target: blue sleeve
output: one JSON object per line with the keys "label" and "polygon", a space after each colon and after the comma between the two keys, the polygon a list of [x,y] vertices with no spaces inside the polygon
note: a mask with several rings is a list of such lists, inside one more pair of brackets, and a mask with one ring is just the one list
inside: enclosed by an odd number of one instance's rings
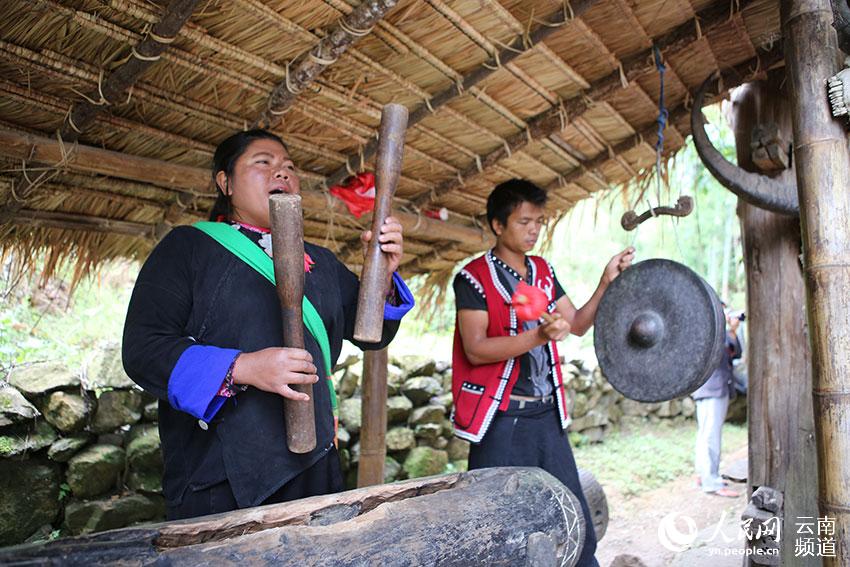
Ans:
{"label": "blue sleeve", "polygon": [[203,345],[193,345],[185,350],[176,363],[168,381],[168,400],[175,409],[185,412],[208,423],[223,405],[227,398],[216,395],[221,387],[227,372],[239,351],[235,350]]}
{"label": "blue sleeve", "polygon": [[386,303],[384,309],[384,319],[389,320],[398,321],[402,319],[405,314],[415,306],[415,300],[413,295],[400,275],[394,271],[392,278],[392,282],[395,287],[396,293],[402,304],[396,306]]}

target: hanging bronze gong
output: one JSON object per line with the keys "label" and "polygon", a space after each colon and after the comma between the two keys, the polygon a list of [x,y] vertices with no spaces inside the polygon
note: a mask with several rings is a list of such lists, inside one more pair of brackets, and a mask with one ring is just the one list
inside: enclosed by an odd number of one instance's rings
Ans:
{"label": "hanging bronze gong", "polygon": [[653,402],[665,401],[688,395],[704,384],[720,363],[724,346],[725,319],[722,307],[716,293],[701,277],[684,265],[666,259],[651,259],[633,265],[616,278],[603,295],[595,319],[594,347],[601,369],[612,386],[625,396],[636,401]]}

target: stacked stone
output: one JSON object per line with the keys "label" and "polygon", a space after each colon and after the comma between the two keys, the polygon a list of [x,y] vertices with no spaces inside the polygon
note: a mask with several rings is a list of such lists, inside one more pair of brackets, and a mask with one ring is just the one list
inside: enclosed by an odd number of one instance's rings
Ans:
{"label": "stacked stone", "polygon": [[682,420],[692,418],[695,412],[695,404],[690,397],[657,403],[643,403],[628,399],[614,389],[606,379],[598,366],[591,370],[579,359],[562,365],[563,376],[567,387],[568,408],[572,421],[569,427],[574,443],[589,442],[594,443],[601,442],[615,424],[626,428],[646,422],[657,423],[663,419]]}
{"label": "stacked stone", "polygon": [[[453,430],[449,417],[451,413],[451,369],[448,363],[417,355],[391,356],[388,368],[387,429],[386,438],[387,453],[384,470],[385,482],[450,472],[465,471],[469,447],[468,443],[453,436]],[[333,377],[340,401],[339,445],[342,465],[348,488],[356,486],[360,444],[362,360],[357,356],[352,356],[338,367]]]}
{"label": "stacked stone", "polygon": [[126,526],[137,522],[164,519],[164,501],[161,495],[162,461],[156,419],[156,400],[141,391],[129,379],[121,368],[120,349],[116,347],[96,352],[81,371],[58,363],[41,363],[17,367],[0,383],[0,546],[59,535],[73,535]]}
{"label": "stacked stone", "polygon": [[[123,372],[118,347],[97,352],[82,370],[72,370],[60,364],[37,364],[15,368],[0,384],[0,545],[106,530],[164,518],[164,501],[161,495],[162,458],[157,425],[157,400],[137,388]],[[454,436],[450,420],[452,371],[449,363],[418,355],[392,356],[388,369],[388,384],[385,482],[466,470],[469,444]],[[599,369],[574,360],[562,365],[568,392],[568,406],[572,419],[570,430],[574,443],[600,442],[615,424],[622,427],[665,419],[683,420],[693,416],[695,408],[691,398],[652,404],[639,403],[624,398],[609,385]],[[360,444],[362,356],[352,356],[338,366],[333,378],[340,402],[339,449],[347,488],[356,486]]]}

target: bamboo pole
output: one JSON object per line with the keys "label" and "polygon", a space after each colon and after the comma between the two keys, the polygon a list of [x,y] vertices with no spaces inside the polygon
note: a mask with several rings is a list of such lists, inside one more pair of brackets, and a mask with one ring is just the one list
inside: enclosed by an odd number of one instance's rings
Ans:
{"label": "bamboo pole", "polygon": [[790,89],[796,172],[803,238],[803,252],[810,337],[813,357],[813,397],[818,458],[819,504],[821,515],[835,518],[835,557],[824,557],[824,566],[850,565],[850,221],[850,152],[848,138],[841,125],[830,114],[824,81],[839,69],[839,57],[829,0],[781,0],[781,17]]}
{"label": "bamboo pole", "polygon": [[358,487],[383,484],[384,480],[384,468],[386,453],[385,441],[387,424],[387,402],[388,348],[375,351],[366,351],[363,364],[363,376],[361,405],[362,421],[360,436],[360,457],[358,467]]}
{"label": "bamboo pole", "polygon": [[6,223],[27,225],[33,227],[57,228],[67,230],[83,230],[91,232],[99,232],[146,238],[152,238],[155,233],[155,226],[146,224],[64,212],[23,209],[12,213],[5,212],[0,214],[0,224]]}
{"label": "bamboo pole", "polygon": [[[642,74],[654,68],[653,52],[650,48],[622,60],[622,71],[618,69],[591,84],[589,89],[580,96],[565,101],[528,119],[526,129],[507,138],[506,143],[462,169],[459,178],[448,179],[432,190],[411,201],[415,206],[422,207],[433,202],[441,196],[459,189],[464,182],[484,174],[494,166],[536,141],[542,140],[564,128],[589,108],[589,102],[599,101],[613,93]],[[664,53],[676,52],[686,47],[711,29],[724,25],[730,18],[728,7],[714,5],[697,14],[702,27],[696,27],[692,21],[685,22],[655,41],[655,45]],[[743,9],[749,2],[742,2],[739,9]],[[329,179],[335,179],[336,171]]]}
{"label": "bamboo pole", "polygon": [[[0,155],[16,159],[31,160],[59,165],[66,170],[104,175],[146,183],[174,190],[186,190],[204,195],[214,196],[211,186],[209,170],[78,144],[61,145],[58,140],[4,130],[0,130]],[[399,211],[394,214],[402,224],[406,236],[415,237],[420,236],[430,240],[446,240],[473,245],[479,243],[482,250],[492,244],[492,236],[480,229],[433,219],[424,216]],[[304,210],[326,211],[348,217],[349,213],[342,202],[321,192],[313,190],[301,190]]]}

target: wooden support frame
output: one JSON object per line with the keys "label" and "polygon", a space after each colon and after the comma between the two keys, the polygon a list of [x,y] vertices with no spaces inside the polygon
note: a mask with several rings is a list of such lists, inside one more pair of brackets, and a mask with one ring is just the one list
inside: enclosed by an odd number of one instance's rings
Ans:
{"label": "wooden support frame", "polygon": [[162,54],[174,40],[192,13],[199,0],[171,0],[166,8],[162,17],[136,46],[132,46],[127,60],[113,71],[98,87],[97,92],[92,92],[85,100],[74,105],[66,117],[60,132],[63,140],[74,142],[88,128],[103,108],[120,100],[148,68],[159,60]]}
{"label": "wooden support frame", "polygon": [[[537,26],[526,39],[525,34],[519,34],[510,44],[460,80],[457,84],[445,89],[422,102],[409,112],[409,127],[415,125],[453,100],[471,90],[479,83],[501,69],[502,65],[507,65],[517,57],[535,46],[572,19],[579,17],[590,8],[598,0],[581,0],[572,7],[572,17],[560,9],[550,16],[545,23]],[[366,160],[377,152],[377,140],[370,140],[368,144],[355,154],[348,156],[345,165],[328,176],[329,185],[340,183],[349,175],[349,170],[358,166],[362,155]]]}
{"label": "wooden support frame", "polygon": [[[778,46],[770,51],[738,65],[721,73],[724,85],[729,89],[754,79],[781,61],[782,57],[782,51]],[[647,143],[654,143],[657,136],[657,126],[653,124],[639,132],[637,135],[630,137],[615,145],[610,149],[615,157]],[[573,182],[584,175],[612,159],[611,154],[606,151],[598,154],[594,157],[582,162],[581,166],[563,176],[563,182],[568,183]],[[690,111],[684,102],[673,108],[669,109],[668,118],[668,129],[677,120],[688,116]],[[544,188],[548,191],[554,191],[561,187],[559,180]]]}

